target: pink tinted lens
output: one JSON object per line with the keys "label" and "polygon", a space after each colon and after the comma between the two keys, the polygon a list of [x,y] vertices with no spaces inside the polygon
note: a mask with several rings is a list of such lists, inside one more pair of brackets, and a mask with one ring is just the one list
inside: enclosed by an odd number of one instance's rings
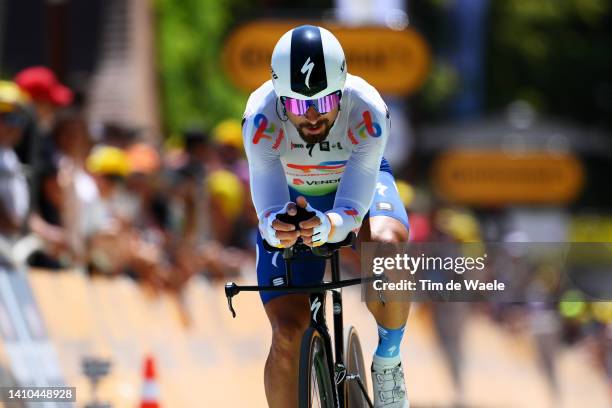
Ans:
{"label": "pink tinted lens", "polygon": [[284,100],[285,109],[295,115],[304,115],[308,109],[310,101],[301,100],[287,97]]}
{"label": "pink tinted lens", "polygon": [[330,112],[338,106],[341,97],[339,93],[335,93],[313,100],[303,100],[286,97],[284,100],[284,105],[287,111],[288,111],[295,115],[304,115],[308,109],[312,104],[320,114],[324,114]]}
{"label": "pink tinted lens", "polygon": [[318,99],[318,112],[322,114],[332,111],[334,109],[338,106],[340,99],[340,93],[335,93],[323,97]]}

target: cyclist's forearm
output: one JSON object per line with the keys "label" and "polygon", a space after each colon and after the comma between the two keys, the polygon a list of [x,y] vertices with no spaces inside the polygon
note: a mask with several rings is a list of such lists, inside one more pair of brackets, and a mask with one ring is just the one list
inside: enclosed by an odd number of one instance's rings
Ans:
{"label": "cyclist's forearm", "polygon": [[345,206],[341,207],[335,207],[324,214],[329,218],[331,225],[331,230],[329,236],[328,242],[339,242],[345,239],[351,231],[358,229],[361,225],[365,211],[363,210],[359,210],[353,206]]}
{"label": "cyclist's forearm", "polygon": [[252,128],[252,120],[248,119],[243,130],[243,138],[245,145],[245,149],[249,165],[250,188],[252,199],[259,221],[262,222],[265,218],[266,214],[276,211],[284,206],[290,200],[289,191],[286,178],[279,154],[278,150],[274,149],[271,145],[264,143],[252,143],[250,136],[254,131]]}

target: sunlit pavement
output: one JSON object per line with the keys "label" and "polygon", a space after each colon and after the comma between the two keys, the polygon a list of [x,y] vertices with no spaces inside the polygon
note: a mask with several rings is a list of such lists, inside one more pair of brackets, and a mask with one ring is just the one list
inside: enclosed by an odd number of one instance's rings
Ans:
{"label": "sunlit pavement", "polygon": [[[212,286],[203,280],[194,280],[187,289],[182,306],[168,296],[153,298],[128,279],[97,279],[93,282],[75,273],[54,274],[33,273],[30,279],[69,385],[77,386],[78,401],[81,406],[90,399],[90,387],[80,370],[80,359],[87,354],[110,358],[113,364],[111,376],[102,381],[99,396],[117,407],[133,407],[139,402],[142,380],[142,360],[148,351],[156,358],[161,404],[166,407],[266,407],[263,385],[263,369],[270,337],[270,328],[256,293],[242,293],[233,300],[238,316],[232,320],[221,285]],[[558,400],[553,400],[542,370],[538,365],[532,337],[513,337],[486,318],[473,312],[468,319],[463,341],[464,363],[462,374],[464,381],[463,404],[468,407],[609,407],[604,376],[591,362],[582,348],[564,349],[558,354],[557,365],[561,394]],[[413,408],[426,407],[449,407],[457,401],[449,370],[438,345],[426,308],[415,307],[412,311],[402,349],[408,390]],[[355,288],[344,290],[345,327],[352,323],[358,328],[368,368],[377,339],[374,322]],[[183,322],[187,319],[192,322],[186,329]]]}

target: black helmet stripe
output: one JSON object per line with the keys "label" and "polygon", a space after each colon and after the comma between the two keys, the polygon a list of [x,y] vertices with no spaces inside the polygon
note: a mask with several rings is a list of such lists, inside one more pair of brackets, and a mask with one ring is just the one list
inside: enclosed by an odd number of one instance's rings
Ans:
{"label": "black helmet stripe", "polygon": [[290,61],[291,81],[291,90],[309,97],[327,88],[327,80],[321,33],[318,27],[308,25],[304,25],[293,30],[291,40],[291,57]]}

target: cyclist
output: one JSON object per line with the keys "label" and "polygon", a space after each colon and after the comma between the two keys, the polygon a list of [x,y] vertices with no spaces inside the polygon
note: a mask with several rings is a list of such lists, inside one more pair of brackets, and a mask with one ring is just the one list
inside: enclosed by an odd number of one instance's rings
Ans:
{"label": "cyclist", "polygon": [[[267,252],[262,245],[262,239],[277,247],[291,247],[299,237],[309,246],[341,241],[353,230],[359,229],[359,240],[394,243],[406,242],[408,238],[408,218],[398,194],[389,164],[382,156],[390,130],[389,112],[378,92],[364,80],[348,73],[343,49],[333,34],[324,28],[306,25],[292,29],[283,35],[275,46],[271,60],[271,78],[249,96],[243,120],[243,138],[249,164],[252,198],[260,222],[257,249],[257,276],[260,285],[282,285],[285,276],[284,263],[277,253]],[[277,292],[262,292],[261,297],[273,331],[272,342],[265,368],[265,390],[269,406],[286,408],[297,404],[297,379],[300,339],[310,320],[308,295]],[[378,324],[379,342],[373,358],[372,371],[375,407],[406,408],[408,404],[399,351],[410,304],[373,301],[366,303]],[[293,278],[295,284],[311,284],[321,282],[324,272],[324,261],[295,264]],[[296,214],[296,204],[314,212],[315,216],[301,223],[299,230],[275,217],[283,213]]]}

